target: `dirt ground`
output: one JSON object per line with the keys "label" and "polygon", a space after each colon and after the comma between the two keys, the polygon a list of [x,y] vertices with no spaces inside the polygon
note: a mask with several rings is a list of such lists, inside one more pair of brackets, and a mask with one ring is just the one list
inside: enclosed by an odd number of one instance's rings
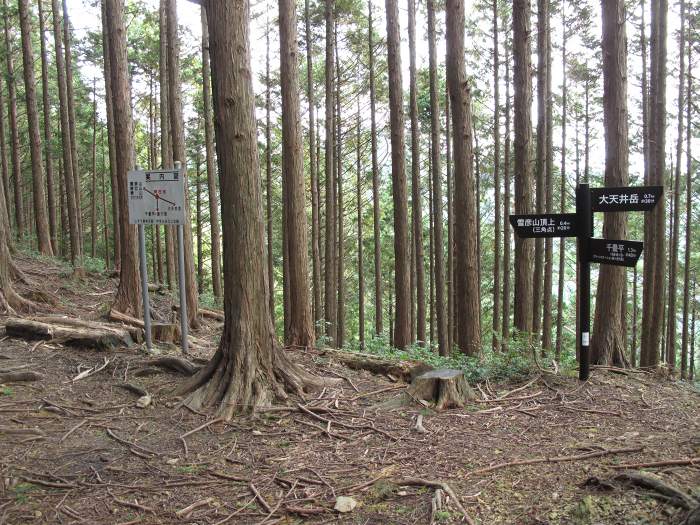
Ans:
{"label": "dirt ground", "polygon": [[[477,399],[464,408],[435,413],[419,405],[390,410],[376,408],[378,404],[402,394],[405,385],[365,371],[351,371],[320,350],[293,352],[293,358],[317,374],[344,378],[343,384],[226,424],[180,407],[170,392],[186,376],[148,365],[149,356],[139,347],[105,352],[63,346],[54,342],[24,341],[8,337],[0,332],[0,370],[31,370],[44,375],[43,381],[0,384],[0,524],[48,523],[133,524],[178,523],[207,524],[223,523],[266,524],[280,523],[415,524],[468,522],[484,524],[634,524],[683,523],[688,512],[644,491],[626,488],[609,481],[631,464],[700,457],[700,394],[691,387],[647,373],[595,369],[589,382],[581,384],[576,378],[544,373],[509,384],[475,384]],[[105,315],[116,281],[96,276],[73,282],[52,265],[22,258],[18,261],[31,280],[59,299],[54,312],[94,319]],[[631,469],[651,473],[691,495],[700,496],[700,463]],[[219,325],[210,322],[194,335],[202,342],[194,358],[206,359],[217,345]],[[432,509],[436,489],[425,480],[448,484],[468,515],[447,493],[442,511]],[[136,407],[138,396],[120,386],[126,382],[142,386],[153,399],[147,408]],[[352,497],[358,506],[343,514],[333,510],[338,497]],[[168,298],[155,295],[160,314],[168,311]],[[420,414],[426,433],[414,429]],[[176,349],[161,348],[160,352],[177,354]],[[19,290],[27,294],[31,288],[21,284]]]}

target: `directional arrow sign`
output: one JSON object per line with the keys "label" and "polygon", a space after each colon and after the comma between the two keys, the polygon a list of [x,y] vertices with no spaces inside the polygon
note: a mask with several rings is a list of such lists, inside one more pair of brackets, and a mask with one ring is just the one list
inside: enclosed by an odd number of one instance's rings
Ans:
{"label": "directional arrow sign", "polygon": [[591,188],[591,199],[592,211],[597,212],[649,211],[653,209],[660,200],[663,194],[663,186],[639,186],[641,187]]}
{"label": "directional arrow sign", "polygon": [[522,238],[570,237],[574,237],[577,235],[576,228],[576,214],[573,213],[569,214],[552,214],[530,215],[510,215],[509,220],[517,235]]}
{"label": "directional arrow sign", "polygon": [[641,255],[643,248],[643,242],[626,240],[617,240],[590,238],[590,262],[629,267],[634,267]]}

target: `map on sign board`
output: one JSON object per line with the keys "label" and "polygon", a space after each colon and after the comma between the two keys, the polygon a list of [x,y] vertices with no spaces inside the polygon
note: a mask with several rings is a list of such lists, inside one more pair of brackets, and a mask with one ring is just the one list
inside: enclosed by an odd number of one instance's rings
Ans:
{"label": "map on sign board", "polygon": [[572,237],[576,236],[576,214],[542,214],[540,215],[510,215],[509,220],[517,235],[522,238],[566,237]]}
{"label": "map on sign board", "polygon": [[153,225],[180,225],[185,223],[185,196],[183,176],[179,169],[174,170],[132,171],[128,172],[128,194],[129,220],[130,224]]}
{"label": "map on sign board", "polygon": [[626,240],[616,240],[593,238],[590,241],[590,262],[613,265],[631,267],[635,266],[641,255],[643,248],[643,242]]}
{"label": "map on sign board", "polygon": [[591,188],[591,202],[592,210],[598,212],[646,211],[652,210],[660,200],[663,193],[663,186],[641,186],[639,187],[595,188]]}

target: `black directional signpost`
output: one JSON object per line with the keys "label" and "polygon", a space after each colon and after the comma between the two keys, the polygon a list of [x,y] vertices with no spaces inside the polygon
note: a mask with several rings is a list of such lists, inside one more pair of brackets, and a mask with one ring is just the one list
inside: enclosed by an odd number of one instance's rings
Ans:
{"label": "black directional signpost", "polygon": [[579,275],[578,284],[580,303],[579,311],[580,315],[577,337],[580,347],[579,379],[584,380],[589,378],[590,362],[590,263],[596,263],[630,267],[635,266],[641,255],[643,248],[643,242],[626,240],[602,239],[593,237],[593,212],[602,212],[651,211],[663,196],[663,186],[589,188],[589,184],[580,184],[576,191],[576,213],[562,214],[510,215],[510,222],[516,234],[522,238],[565,237],[577,237],[577,255],[579,263]]}

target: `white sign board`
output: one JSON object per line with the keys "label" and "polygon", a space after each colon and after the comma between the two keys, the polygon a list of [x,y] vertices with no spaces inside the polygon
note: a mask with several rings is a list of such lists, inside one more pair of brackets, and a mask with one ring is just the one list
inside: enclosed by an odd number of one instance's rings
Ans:
{"label": "white sign board", "polygon": [[130,224],[153,225],[180,225],[185,223],[185,196],[183,176],[179,169],[174,170],[132,171],[128,172],[128,192],[129,220]]}

